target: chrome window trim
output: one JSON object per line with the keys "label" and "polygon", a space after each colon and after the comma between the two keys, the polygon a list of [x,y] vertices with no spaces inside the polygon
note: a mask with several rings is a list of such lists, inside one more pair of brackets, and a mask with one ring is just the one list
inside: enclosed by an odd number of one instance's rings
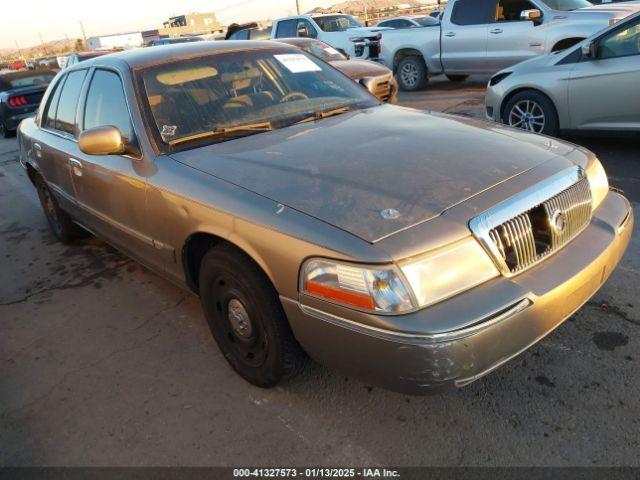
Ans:
{"label": "chrome window trim", "polygon": [[[581,167],[577,166],[562,171],[552,176],[543,182],[519,193],[504,202],[472,219],[469,223],[469,227],[474,236],[488,253],[504,277],[511,278],[520,274],[547,259],[565,247],[569,242],[552,251],[547,255],[530,264],[524,269],[516,272],[512,272],[503,258],[496,244],[491,240],[490,235],[491,230],[543,203],[571,187],[581,180],[586,179],[586,173]],[[590,223],[588,222],[581,230],[577,232],[576,237]]]}

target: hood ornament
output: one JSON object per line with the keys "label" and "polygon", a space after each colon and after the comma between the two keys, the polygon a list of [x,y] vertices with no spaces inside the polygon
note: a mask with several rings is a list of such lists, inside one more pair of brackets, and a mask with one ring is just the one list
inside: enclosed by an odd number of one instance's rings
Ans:
{"label": "hood ornament", "polygon": [[401,215],[399,211],[395,209],[385,209],[380,212],[381,217],[384,219],[388,220],[392,220],[397,219],[401,217]]}

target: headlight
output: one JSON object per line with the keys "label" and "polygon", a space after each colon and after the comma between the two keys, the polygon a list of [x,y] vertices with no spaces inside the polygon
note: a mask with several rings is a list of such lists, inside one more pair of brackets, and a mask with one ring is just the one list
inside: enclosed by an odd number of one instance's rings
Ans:
{"label": "headlight", "polygon": [[590,185],[593,201],[593,210],[597,209],[609,192],[609,182],[605,171],[601,163],[597,158],[593,158],[587,167],[586,170],[587,177]]}
{"label": "headlight", "polygon": [[402,265],[401,269],[408,281],[420,307],[431,305],[476,286],[498,276],[499,273],[495,265],[481,246],[473,237],[469,238],[428,254],[413,262]]}
{"label": "headlight", "polygon": [[494,86],[498,84],[503,80],[512,74],[514,72],[503,72],[497,74],[490,79],[489,86]]}
{"label": "headlight", "polygon": [[392,314],[400,314],[431,305],[469,289],[498,276],[499,272],[482,247],[470,236],[469,238],[425,255],[401,263],[399,267],[393,266],[378,267],[358,265],[324,259],[313,259],[304,263],[301,274],[301,292],[344,305],[372,312]]}
{"label": "headlight", "polygon": [[395,313],[402,313],[415,309],[416,305],[397,268],[393,266],[377,267],[369,267],[322,259],[308,260],[303,266],[302,271],[301,291],[311,295],[344,305],[372,312]]}

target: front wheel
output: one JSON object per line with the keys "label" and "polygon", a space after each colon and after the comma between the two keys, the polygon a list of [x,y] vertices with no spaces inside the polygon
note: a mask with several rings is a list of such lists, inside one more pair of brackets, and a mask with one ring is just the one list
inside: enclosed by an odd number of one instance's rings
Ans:
{"label": "front wheel", "polygon": [[559,130],[559,123],[556,109],[551,100],[543,94],[532,90],[517,93],[507,104],[504,110],[502,122],[514,128],[518,128],[535,133],[556,136]]}
{"label": "front wheel", "polygon": [[397,78],[400,88],[405,91],[416,91],[424,89],[428,82],[428,73],[427,68],[422,58],[415,56],[403,58],[398,65],[397,74]]}
{"label": "front wheel", "polygon": [[223,245],[210,250],[202,260],[199,279],[199,287],[202,306],[212,334],[225,358],[236,372],[247,381],[262,388],[272,388],[281,381],[294,375],[303,366],[306,356],[293,335],[276,292],[268,278],[256,264],[243,253],[228,245]]}

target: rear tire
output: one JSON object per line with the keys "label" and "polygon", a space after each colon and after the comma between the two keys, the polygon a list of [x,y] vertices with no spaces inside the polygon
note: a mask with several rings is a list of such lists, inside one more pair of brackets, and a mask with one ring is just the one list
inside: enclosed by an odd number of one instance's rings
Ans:
{"label": "rear tire", "polygon": [[6,125],[5,125],[4,121],[0,121],[0,136],[3,138],[10,138],[15,136],[16,135],[16,131],[7,129]]}
{"label": "rear tire", "polygon": [[295,375],[303,366],[307,357],[294,337],[275,289],[263,271],[247,256],[232,246],[225,244],[211,249],[202,260],[199,278],[199,287],[202,306],[211,332],[223,355],[235,371],[248,382],[263,388],[272,388],[282,381]]}
{"label": "rear tire", "polygon": [[559,123],[556,109],[552,101],[545,95],[534,90],[526,90],[515,95],[511,98],[504,109],[502,119],[504,124],[531,132],[553,136],[557,136],[559,129]]}
{"label": "rear tire", "polygon": [[466,80],[469,76],[467,75],[449,75],[447,74],[446,76],[449,81],[454,82],[462,82]]}
{"label": "rear tire", "polygon": [[35,178],[35,183],[42,208],[52,233],[62,244],[67,244],[75,239],[86,235],[86,231],[73,222],[72,218],[64,211],[60,208],[58,203],[44,180],[39,176]]}
{"label": "rear tire", "polygon": [[404,58],[399,62],[396,75],[400,88],[405,91],[418,91],[426,88],[428,81],[428,71],[423,59],[417,56],[410,56]]}

